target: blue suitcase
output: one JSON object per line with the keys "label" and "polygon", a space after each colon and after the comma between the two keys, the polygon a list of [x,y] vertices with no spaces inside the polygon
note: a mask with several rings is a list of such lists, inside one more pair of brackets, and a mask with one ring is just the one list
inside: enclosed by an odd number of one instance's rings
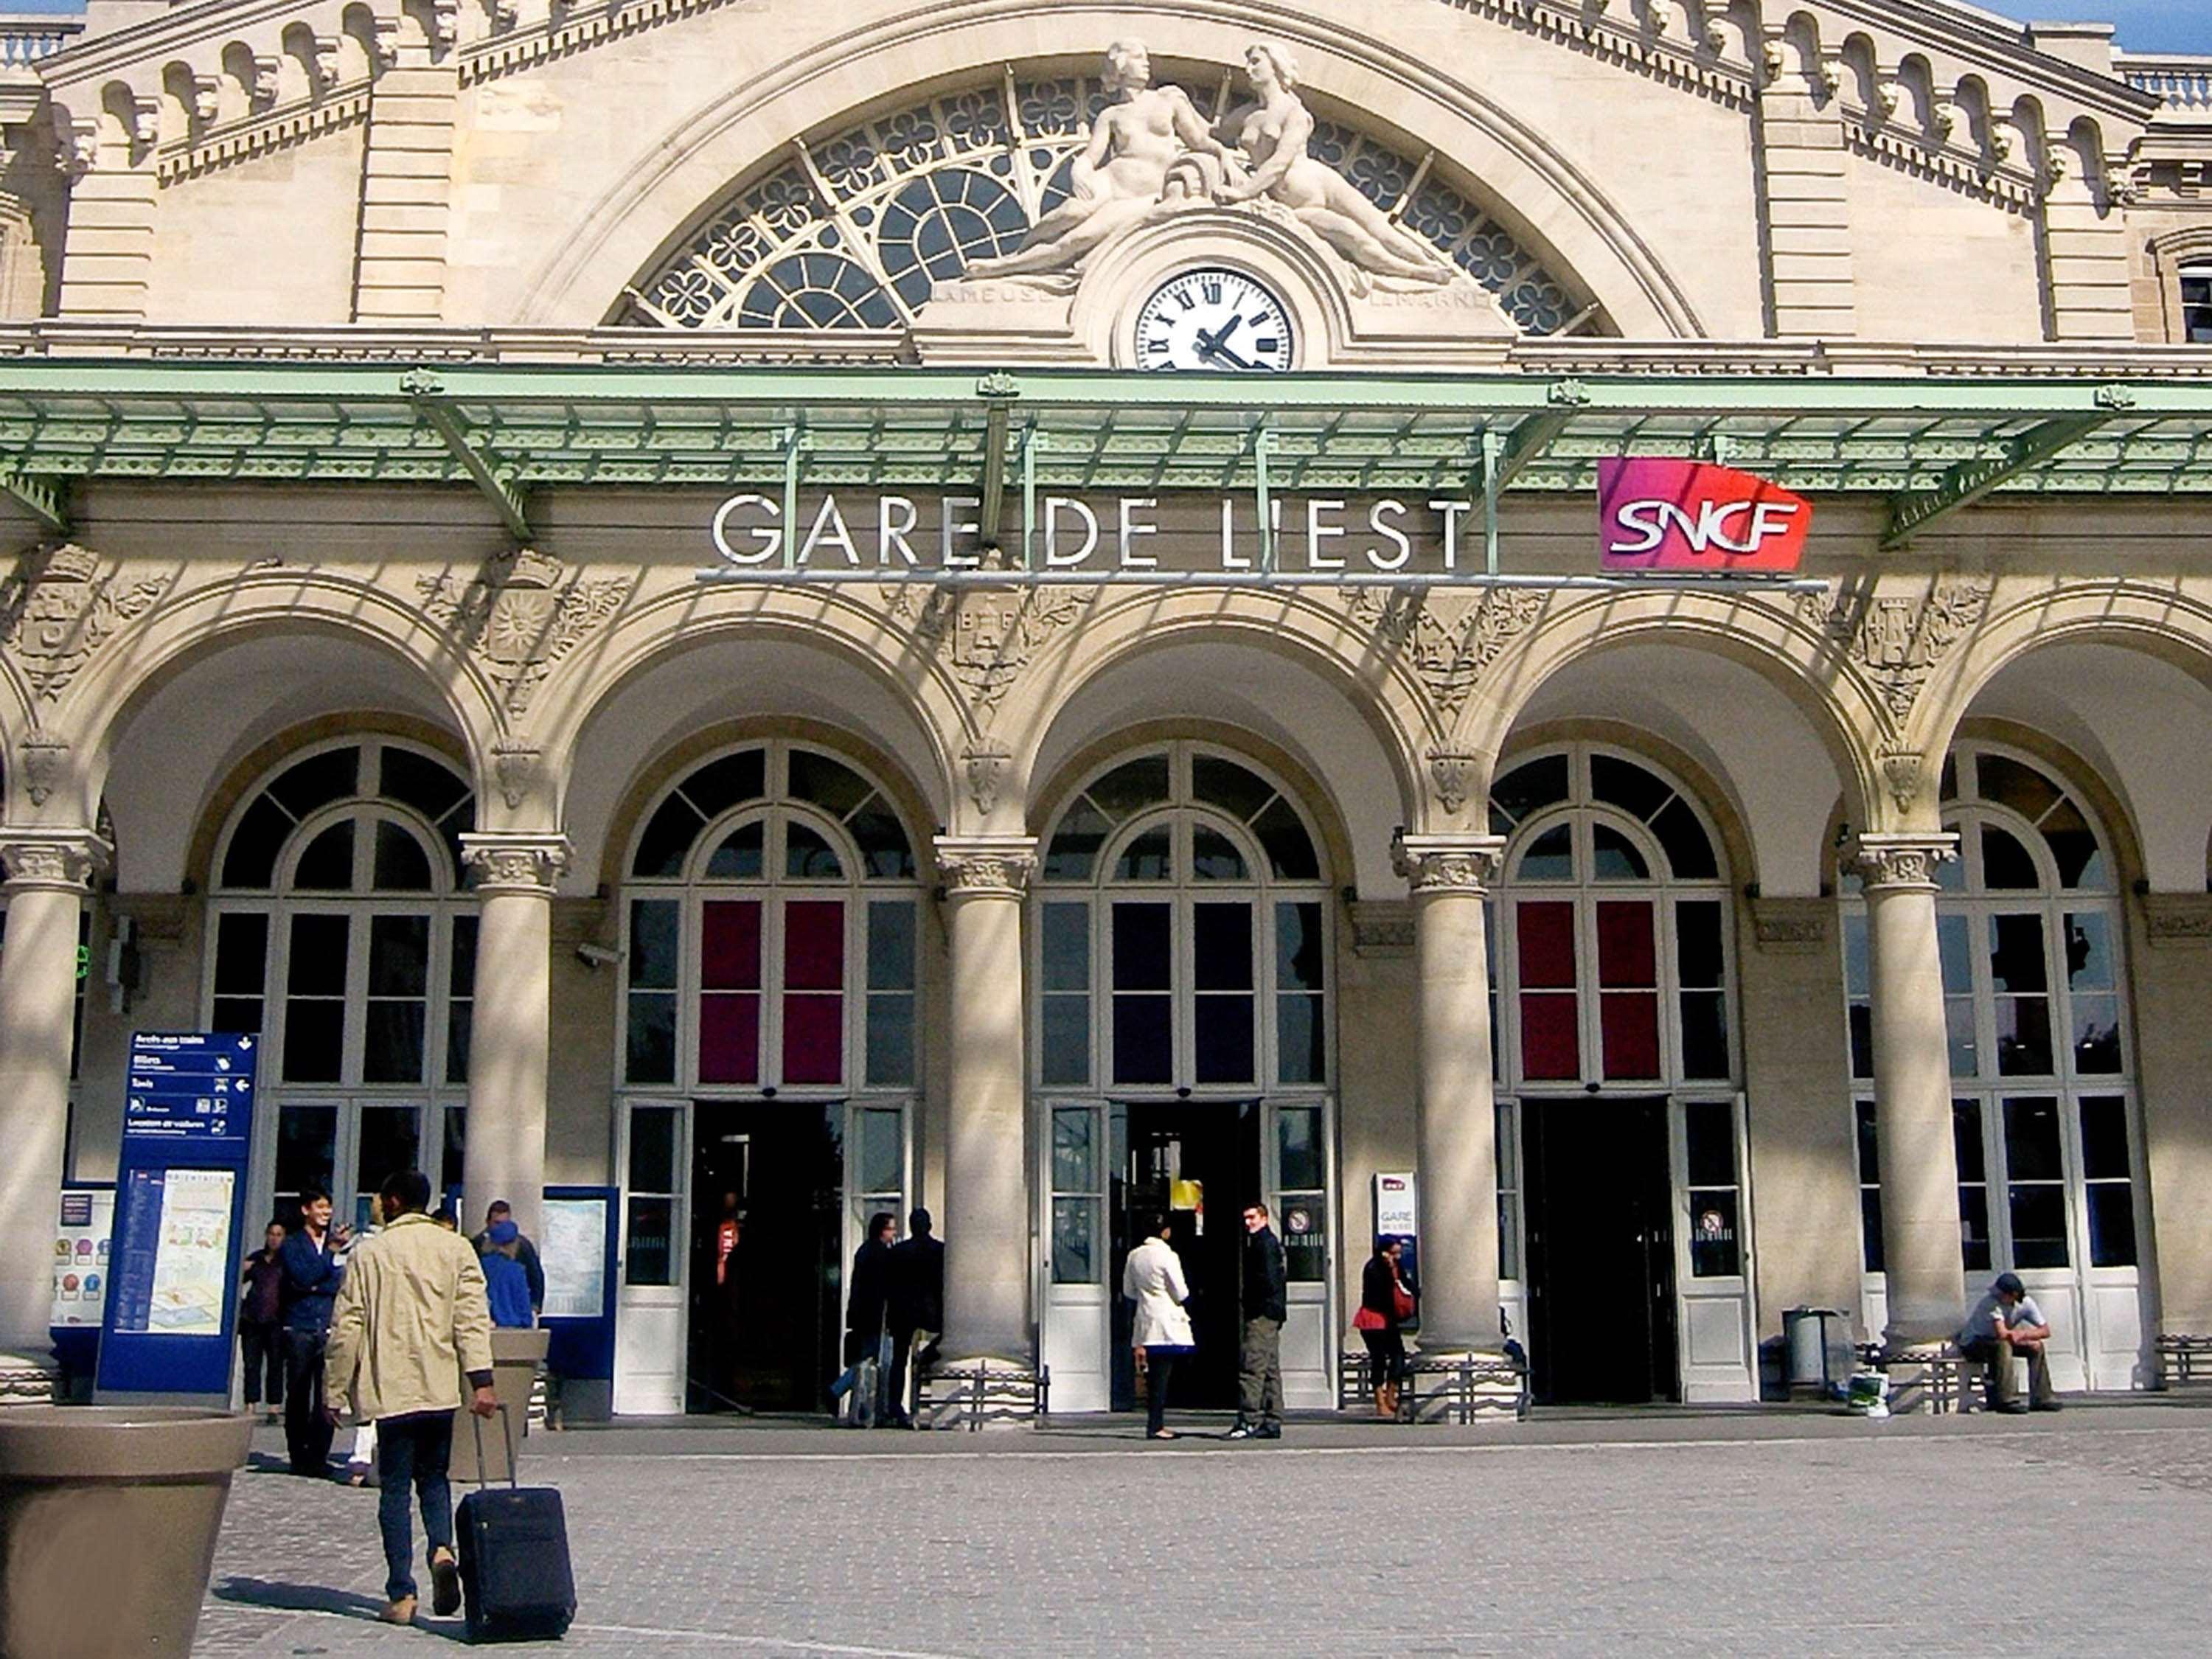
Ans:
{"label": "blue suitcase", "polygon": [[[462,1498],[456,1516],[457,1555],[465,1601],[465,1627],[471,1643],[554,1638],[563,1636],[575,1614],[576,1600],[561,1493],[551,1488],[521,1489],[514,1482],[511,1459],[507,1488],[483,1486]],[[481,1419],[475,1419],[479,1450],[478,1469],[483,1468]]]}

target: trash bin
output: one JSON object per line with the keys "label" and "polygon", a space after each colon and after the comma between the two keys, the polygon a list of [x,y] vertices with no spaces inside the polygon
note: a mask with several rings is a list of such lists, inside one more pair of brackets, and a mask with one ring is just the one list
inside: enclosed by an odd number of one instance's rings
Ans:
{"label": "trash bin", "polygon": [[191,1650],[234,1472],[246,1462],[252,1425],[248,1417],[197,1409],[112,1407],[19,1407],[0,1413],[0,1653],[48,1659],[126,1659],[150,1654],[184,1656]]}
{"label": "trash bin", "polygon": [[495,1328],[492,1333],[495,1396],[504,1410],[483,1425],[483,1468],[479,1471],[477,1432],[465,1406],[456,1415],[451,1468],[453,1480],[473,1483],[480,1479],[499,1481],[507,1480],[526,1431],[527,1414],[534,1379],[549,1348],[550,1332],[544,1327],[532,1328]]}
{"label": "trash bin", "polygon": [[1790,1388],[1814,1389],[1825,1398],[1831,1391],[1835,1379],[1829,1363],[1832,1346],[1828,1335],[1828,1322],[1844,1317],[1838,1310],[1801,1306],[1786,1310],[1783,1316],[1787,1360]]}

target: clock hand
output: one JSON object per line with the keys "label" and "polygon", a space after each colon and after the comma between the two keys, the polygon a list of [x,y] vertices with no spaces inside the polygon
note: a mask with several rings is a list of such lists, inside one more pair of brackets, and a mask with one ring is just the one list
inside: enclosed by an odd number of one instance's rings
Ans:
{"label": "clock hand", "polygon": [[1201,340],[1199,349],[1201,356],[1221,359],[1235,369],[1253,370],[1258,366],[1245,360],[1220,344]]}
{"label": "clock hand", "polygon": [[1198,348],[1202,355],[1209,355],[1222,349],[1228,337],[1243,320],[1239,313],[1231,317],[1229,321],[1213,334],[1209,336],[1202,328],[1196,331]]}

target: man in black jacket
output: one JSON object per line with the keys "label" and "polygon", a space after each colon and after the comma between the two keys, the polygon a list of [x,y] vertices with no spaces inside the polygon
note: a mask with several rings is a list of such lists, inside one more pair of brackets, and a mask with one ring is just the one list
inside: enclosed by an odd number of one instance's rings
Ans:
{"label": "man in black jacket", "polygon": [[1270,1224],[1267,1206],[1255,1202],[1243,1212],[1247,1237],[1243,1246],[1242,1273],[1243,1319],[1240,1354],[1240,1411],[1229,1438],[1280,1438],[1283,1398],[1279,1352],[1281,1329],[1286,1317],[1286,1270],[1284,1247]]}
{"label": "man in black jacket", "polygon": [[943,1297],[945,1244],[933,1237],[933,1220],[928,1209],[917,1207],[909,1213],[909,1237],[892,1248],[890,1259],[889,1328],[892,1343],[888,1392],[890,1420],[900,1426],[912,1426],[907,1403],[907,1379],[910,1365],[918,1370],[915,1350],[918,1336],[933,1340],[944,1329]]}

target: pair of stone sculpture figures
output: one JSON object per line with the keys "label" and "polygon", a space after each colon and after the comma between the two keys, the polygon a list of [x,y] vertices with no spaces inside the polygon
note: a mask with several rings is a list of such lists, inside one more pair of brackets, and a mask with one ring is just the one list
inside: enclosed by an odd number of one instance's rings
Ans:
{"label": "pair of stone sculpture figures", "polygon": [[1072,167],[1073,197],[1042,216],[1016,252],[970,264],[969,276],[1058,276],[1075,273],[1087,256],[1127,228],[1201,203],[1272,203],[1294,217],[1358,273],[1404,283],[1441,285],[1453,282],[1456,270],[1433,246],[1406,232],[1342,176],[1308,153],[1316,122],[1296,91],[1298,67],[1291,52],[1278,44],[1255,45],[1243,58],[1251,98],[1230,108],[1210,129],[1181,88],[1152,85],[1149,57],[1141,42],[1124,40],[1109,46],[1102,82],[1111,100],[1093,123],[1088,146]]}

